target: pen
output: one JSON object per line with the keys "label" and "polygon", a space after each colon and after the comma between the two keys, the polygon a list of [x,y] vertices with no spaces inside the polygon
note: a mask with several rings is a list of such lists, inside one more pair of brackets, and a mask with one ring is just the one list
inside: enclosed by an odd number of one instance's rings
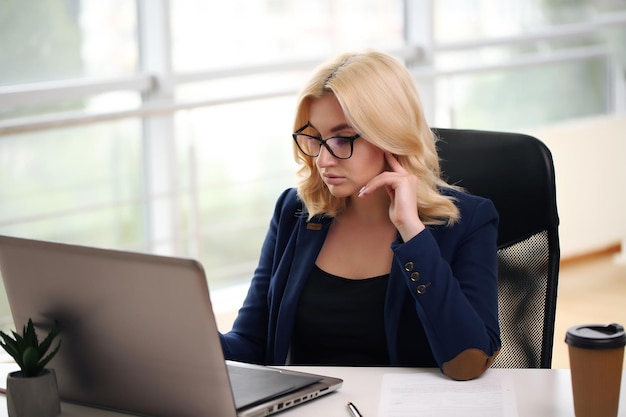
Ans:
{"label": "pen", "polygon": [[352,417],[362,417],[362,416],[354,404],[350,402],[348,402],[347,405],[347,407]]}

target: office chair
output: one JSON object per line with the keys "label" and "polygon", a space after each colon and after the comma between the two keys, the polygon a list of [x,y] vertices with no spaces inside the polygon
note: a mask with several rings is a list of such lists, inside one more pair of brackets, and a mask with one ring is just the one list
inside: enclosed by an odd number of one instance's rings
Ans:
{"label": "office chair", "polygon": [[442,177],[450,183],[463,187],[467,192],[491,199],[500,215],[498,243],[498,281],[499,307],[502,347],[493,366],[503,368],[551,368],[560,253],[558,230],[559,221],[556,204],[555,175],[551,153],[543,143],[534,137],[522,134],[450,129],[432,129],[439,139],[437,145],[441,163]]}

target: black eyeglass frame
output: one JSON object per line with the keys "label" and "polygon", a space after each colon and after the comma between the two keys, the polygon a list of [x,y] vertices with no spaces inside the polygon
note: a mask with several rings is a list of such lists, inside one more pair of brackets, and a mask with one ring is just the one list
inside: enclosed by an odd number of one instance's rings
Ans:
{"label": "black eyeglass frame", "polygon": [[[318,157],[322,146],[326,148],[332,156],[338,159],[345,160],[351,158],[353,154],[354,148],[354,141],[361,137],[361,134],[356,134],[352,136],[334,136],[327,139],[323,139],[320,137],[314,136],[307,134],[301,132],[310,126],[309,122],[292,134],[292,136],[299,150],[305,155],[309,157]],[[340,157],[335,154],[332,149],[327,143],[328,141],[333,139],[340,139],[349,141],[350,147],[350,152],[349,156],[345,157]],[[312,155],[304,151],[300,145],[297,139],[298,135],[302,135],[317,141],[320,145],[317,154]]]}

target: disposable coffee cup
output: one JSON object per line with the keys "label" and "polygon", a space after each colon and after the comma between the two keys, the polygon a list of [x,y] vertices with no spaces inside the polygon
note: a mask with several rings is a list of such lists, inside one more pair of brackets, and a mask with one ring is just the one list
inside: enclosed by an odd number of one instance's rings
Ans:
{"label": "disposable coffee cup", "polygon": [[623,325],[613,323],[608,325],[596,324],[588,324],[575,326],[568,329],[565,340],[568,346],[575,415],[577,417],[614,417],[618,416],[619,399],[624,351],[626,343],[626,336]]}

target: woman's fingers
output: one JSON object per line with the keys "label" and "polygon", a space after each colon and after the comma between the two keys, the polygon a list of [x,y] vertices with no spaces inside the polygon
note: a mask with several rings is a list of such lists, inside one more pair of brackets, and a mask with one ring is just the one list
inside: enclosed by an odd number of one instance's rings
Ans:
{"label": "woman's fingers", "polygon": [[385,171],[375,177],[359,191],[359,197],[362,197],[373,192],[379,188],[384,187],[388,194],[390,199],[389,215],[391,220],[398,229],[405,240],[413,236],[423,230],[424,226],[419,218],[417,206],[417,193],[419,182],[416,176],[408,173],[391,153],[385,153],[385,157],[391,171]]}
{"label": "woman's fingers", "polygon": [[416,182],[414,176],[407,173],[407,172],[398,161],[395,156],[388,152],[385,152],[385,157],[391,171],[385,171],[375,177],[371,180],[360,190],[359,195],[360,196],[368,194],[383,186],[384,185],[392,198],[396,189],[408,187],[411,188],[416,192],[416,184],[412,185],[411,182]]}
{"label": "woman's fingers", "polygon": [[386,160],[390,167],[394,172],[406,173],[406,171],[398,161],[394,155],[388,152],[385,152],[385,156]]}

